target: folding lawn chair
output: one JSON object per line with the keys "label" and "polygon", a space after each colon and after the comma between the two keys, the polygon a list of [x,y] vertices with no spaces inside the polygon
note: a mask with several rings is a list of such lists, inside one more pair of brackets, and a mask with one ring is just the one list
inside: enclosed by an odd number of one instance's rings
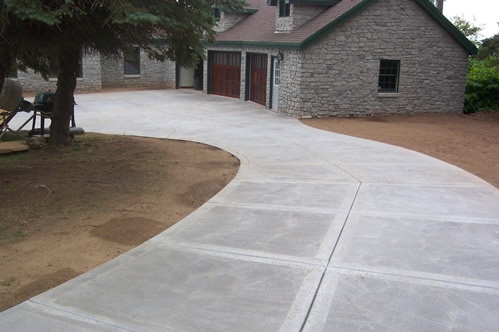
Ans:
{"label": "folding lawn chair", "polygon": [[17,112],[13,111],[13,112],[6,111],[4,110],[0,110],[0,138],[8,131],[13,131],[9,128],[8,124],[14,117],[15,116]]}

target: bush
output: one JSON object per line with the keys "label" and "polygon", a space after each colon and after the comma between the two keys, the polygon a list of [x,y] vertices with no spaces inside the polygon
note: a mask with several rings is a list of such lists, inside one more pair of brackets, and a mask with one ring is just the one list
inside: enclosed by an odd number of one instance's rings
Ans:
{"label": "bush", "polygon": [[499,111],[499,56],[493,55],[481,60],[474,58],[470,58],[466,87],[465,103],[464,112],[467,113],[471,113],[481,111]]}

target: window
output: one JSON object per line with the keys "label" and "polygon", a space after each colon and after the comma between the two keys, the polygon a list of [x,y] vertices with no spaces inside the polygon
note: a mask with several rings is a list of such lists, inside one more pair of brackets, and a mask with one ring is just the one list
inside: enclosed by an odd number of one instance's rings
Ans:
{"label": "window", "polygon": [[213,63],[219,65],[235,66],[239,67],[241,64],[241,57],[240,53],[228,52],[217,52],[214,54]]}
{"label": "window", "polygon": [[289,17],[290,15],[290,3],[286,3],[286,0],[280,0],[279,3],[279,17]]}
{"label": "window", "polygon": [[140,75],[140,48],[138,47],[132,47],[125,50],[124,51],[124,74],[127,75]]}
{"label": "window", "polygon": [[220,21],[221,17],[221,13],[220,8],[216,7],[214,7],[213,10],[212,15],[215,17],[216,21]]}
{"label": "window", "polygon": [[[49,70],[48,77],[51,79],[55,79],[58,77],[59,71],[58,63],[51,61],[49,63]],[[79,65],[78,69],[77,78],[81,78],[83,77],[83,73],[82,58],[80,58],[78,63]]]}
{"label": "window", "polygon": [[58,78],[59,68],[56,62],[50,61],[49,64],[49,70],[48,77],[51,78]]}
{"label": "window", "polygon": [[280,63],[279,61],[275,61],[274,64],[274,86],[279,86],[280,84]]}
{"label": "window", "polygon": [[379,79],[378,88],[378,92],[387,93],[394,92],[398,92],[398,88],[400,68],[400,60],[381,60],[380,63]]}

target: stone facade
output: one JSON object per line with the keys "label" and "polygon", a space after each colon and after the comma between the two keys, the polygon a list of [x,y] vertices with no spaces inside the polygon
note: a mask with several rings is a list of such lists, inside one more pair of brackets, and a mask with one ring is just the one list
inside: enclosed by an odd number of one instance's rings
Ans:
{"label": "stone facade", "polygon": [[[286,51],[281,70],[281,81],[279,111],[297,117],[360,116],[379,114],[397,114],[443,112],[459,112],[463,110],[468,53],[418,5],[414,1],[382,0],[375,2],[299,53]],[[378,93],[379,68],[381,59],[400,60],[399,93]]]}
{"label": "stone facade", "polygon": [[220,14],[220,19],[217,24],[214,30],[217,32],[222,32],[227,30],[240,21],[248,16],[248,14],[246,13],[237,13],[223,12],[223,10]]}
{"label": "stone facade", "polygon": [[[101,80],[101,59],[99,54],[92,53],[94,54],[87,54],[82,57],[82,77],[77,78],[77,91],[97,91],[102,89]],[[18,71],[17,80],[23,86],[23,90],[29,92],[56,91],[57,77],[50,77],[48,81],[44,80],[40,74],[34,72],[34,71],[30,69],[26,72]]]}
{"label": "stone facade", "polygon": [[116,59],[108,58],[103,58],[101,76],[103,88],[149,88],[156,89],[175,88],[175,63],[170,61],[161,62],[149,59],[146,53],[141,48],[140,55],[140,75],[124,75],[124,62],[122,57]]}
{"label": "stone facade", "polygon": [[[124,75],[124,69],[123,58],[115,59],[106,58],[102,57],[98,54],[86,54],[82,59],[82,77],[77,78],[77,91],[99,91],[103,88],[145,88],[158,89],[175,88],[176,76],[176,70],[175,63],[171,61],[160,62],[149,59],[145,52],[141,50],[140,57],[141,61],[140,70],[140,75]],[[27,92],[56,91],[57,78],[53,77],[46,81],[40,75],[32,70],[25,72],[18,71],[17,81],[23,86],[23,90]]]}
{"label": "stone facade", "polygon": [[309,74],[303,73],[303,65],[302,61],[303,55],[301,51],[297,50],[284,51],[284,58],[280,65],[280,76],[279,99],[279,106],[278,111],[297,118],[301,118],[303,113],[304,106],[312,106],[310,105],[304,105],[302,95],[302,76],[308,76]]}

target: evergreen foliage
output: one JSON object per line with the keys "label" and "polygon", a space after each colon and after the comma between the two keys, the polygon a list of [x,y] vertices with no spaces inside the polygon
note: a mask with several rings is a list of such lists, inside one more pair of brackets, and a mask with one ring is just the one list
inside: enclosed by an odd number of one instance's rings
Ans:
{"label": "evergreen foliage", "polygon": [[244,0],[3,0],[0,6],[0,89],[14,61],[18,61],[19,68],[31,67],[45,76],[49,73],[48,59],[55,61],[59,68],[59,73],[52,120],[50,144],[59,146],[69,144],[69,117],[71,113],[79,58],[86,52],[98,52],[105,56],[119,56],[123,50],[131,45],[143,48],[148,54],[150,58],[160,60],[170,59],[182,66],[194,65],[203,53],[201,39],[213,39],[216,19],[211,15],[213,8],[223,6],[224,10],[236,10],[244,6]]}

